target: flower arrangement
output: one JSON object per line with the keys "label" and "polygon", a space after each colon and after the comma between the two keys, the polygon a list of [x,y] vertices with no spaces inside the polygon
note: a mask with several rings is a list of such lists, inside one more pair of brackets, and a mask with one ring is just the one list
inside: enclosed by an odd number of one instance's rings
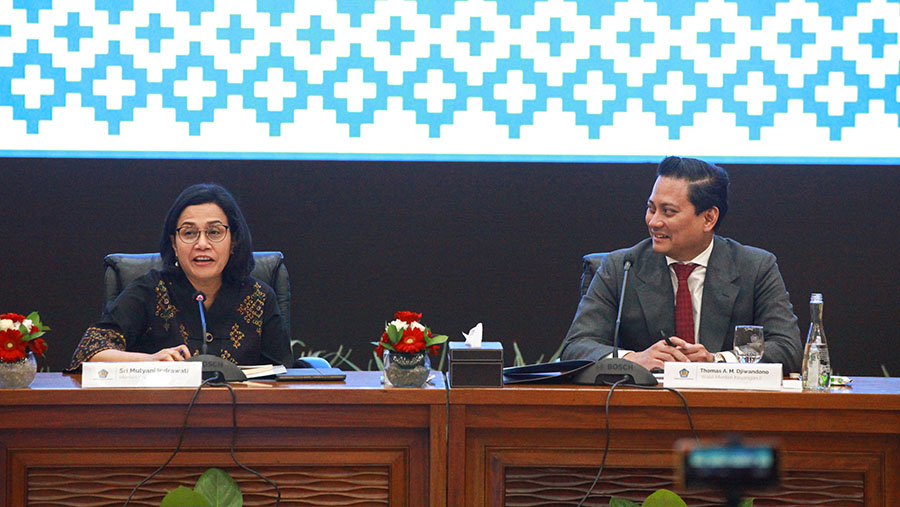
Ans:
{"label": "flower arrangement", "polygon": [[50,328],[42,323],[37,312],[33,312],[26,317],[19,314],[9,313],[0,315],[0,362],[9,363],[16,362],[26,358],[26,354],[29,350],[38,356],[42,356],[47,348],[47,344],[42,337]]}
{"label": "flower arrangement", "polygon": [[440,350],[440,346],[449,338],[445,335],[434,335],[429,328],[419,322],[423,314],[407,311],[397,311],[394,316],[394,320],[386,324],[380,341],[371,343],[376,346],[375,354],[379,356],[386,350],[402,353],[417,353],[426,349],[433,354],[437,354]]}

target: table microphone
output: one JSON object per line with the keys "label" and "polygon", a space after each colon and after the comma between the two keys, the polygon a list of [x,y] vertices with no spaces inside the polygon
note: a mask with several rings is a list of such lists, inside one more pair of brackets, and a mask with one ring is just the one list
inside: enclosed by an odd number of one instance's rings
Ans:
{"label": "table microphone", "polygon": [[610,384],[626,379],[626,384],[631,384],[645,386],[656,386],[658,382],[651,372],[642,366],[634,362],[618,357],[619,339],[619,331],[629,270],[633,264],[631,257],[627,255],[624,264],[623,281],[615,324],[613,342],[613,351],[610,355],[579,371],[573,379],[574,383],[591,385]]}
{"label": "table microphone", "polygon": [[206,338],[207,334],[207,330],[205,316],[205,308],[203,303],[205,302],[205,294],[201,291],[196,291],[193,297],[198,304],[202,331],[201,336],[202,337],[201,344],[201,354],[207,354],[208,347]]}
{"label": "table microphone", "polygon": [[218,377],[218,381],[230,382],[247,381],[246,375],[233,363],[223,358],[206,353],[208,349],[207,338],[207,328],[206,324],[204,302],[206,298],[205,294],[201,291],[196,291],[192,297],[197,301],[199,311],[202,331],[201,340],[200,354],[192,357],[187,361],[200,361],[203,363],[202,370],[202,375],[203,379]]}

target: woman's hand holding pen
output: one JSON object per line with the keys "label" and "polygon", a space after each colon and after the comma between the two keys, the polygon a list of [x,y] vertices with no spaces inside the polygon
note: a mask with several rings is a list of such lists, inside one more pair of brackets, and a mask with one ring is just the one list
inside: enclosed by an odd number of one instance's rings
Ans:
{"label": "woman's hand holding pen", "polygon": [[181,361],[191,357],[191,354],[186,345],[177,345],[179,346],[163,349],[149,356],[149,360],[154,361]]}

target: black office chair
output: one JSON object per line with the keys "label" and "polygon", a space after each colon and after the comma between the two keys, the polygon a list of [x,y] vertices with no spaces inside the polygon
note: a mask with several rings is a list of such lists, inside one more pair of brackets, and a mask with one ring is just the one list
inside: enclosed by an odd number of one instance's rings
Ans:
{"label": "black office chair", "polygon": [[[113,301],[129,283],[149,270],[162,268],[162,259],[158,253],[135,254],[125,254],[118,253],[107,255],[104,260],[106,266],[104,278],[105,284],[105,305]],[[281,312],[286,334],[290,337],[290,306],[291,294],[289,277],[282,252],[276,251],[253,252],[255,266],[251,275],[261,280],[273,288]],[[294,367],[305,367],[326,368],[330,366],[325,359],[314,357],[302,357],[295,360]]]}
{"label": "black office chair", "polygon": [[[136,254],[126,254],[116,253],[107,255],[104,260],[106,266],[105,275],[105,304],[113,301],[129,283],[149,270],[162,268],[162,259],[158,253]],[[286,333],[290,336],[290,303],[291,297],[289,276],[283,261],[283,256],[282,252],[253,252],[255,266],[251,275],[261,280],[273,288],[281,311]]]}
{"label": "black office chair", "polygon": [[586,293],[595,274],[600,271],[602,261],[608,254],[604,252],[602,253],[596,253],[588,254],[583,257],[583,272],[581,277],[580,292],[580,296],[583,297]]}

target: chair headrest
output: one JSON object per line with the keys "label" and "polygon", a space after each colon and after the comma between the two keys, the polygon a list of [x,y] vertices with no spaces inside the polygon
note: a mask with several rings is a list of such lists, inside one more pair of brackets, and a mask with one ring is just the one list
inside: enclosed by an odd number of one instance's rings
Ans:
{"label": "chair headrest", "polygon": [[606,251],[601,253],[596,253],[588,254],[583,257],[583,272],[581,277],[580,292],[581,297],[585,295],[594,276],[597,272],[601,271],[601,265],[603,260],[607,255]]}
{"label": "chair headrest", "polygon": [[[108,269],[106,274],[107,294],[107,301],[112,301],[130,282],[152,269],[159,269],[163,268],[162,259],[158,253],[127,254],[119,253],[106,255],[104,261]],[[279,278],[279,270],[283,265],[283,254],[278,251],[253,252],[255,266],[251,274],[274,288]]]}

